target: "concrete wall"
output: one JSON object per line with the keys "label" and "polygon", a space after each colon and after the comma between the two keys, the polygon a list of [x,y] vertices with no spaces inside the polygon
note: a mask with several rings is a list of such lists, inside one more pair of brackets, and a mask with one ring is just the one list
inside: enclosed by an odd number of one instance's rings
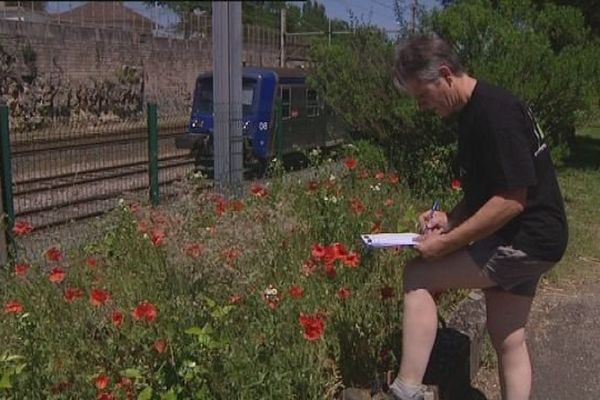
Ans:
{"label": "concrete wall", "polygon": [[[27,67],[23,55],[28,46],[35,54],[36,77],[52,76],[62,86],[76,87],[86,82],[99,82],[112,78],[126,66],[140,70],[143,77],[143,101],[157,101],[164,112],[175,113],[188,112],[194,82],[197,75],[210,69],[212,65],[212,38],[195,38],[184,40],[150,36],[134,32],[80,26],[0,20],[0,45],[6,53],[14,56],[16,60],[13,70],[18,74],[20,70],[26,71]],[[243,60],[250,66],[279,66],[279,36],[277,32],[268,32],[257,27],[244,28],[244,49]]]}

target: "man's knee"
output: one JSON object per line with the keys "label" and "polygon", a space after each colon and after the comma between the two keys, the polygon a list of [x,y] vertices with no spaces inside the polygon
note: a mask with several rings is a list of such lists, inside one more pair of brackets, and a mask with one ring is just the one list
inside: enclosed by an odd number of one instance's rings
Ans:
{"label": "man's knee", "polygon": [[431,291],[430,285],[428,281],[428,274],[424,273],[425,271],[424,264],[427,262],[421,258],[417,258],[408,262],[405,267],[403,273],[403,289],[405,293],[416,290],[421,289],[425,289]]}
{"label": "man's knee", "polygon": [[517,330],[507,335],[500,332],[493,332],[488,329],[489,334],[494,348],[498,354],[506,354],[516,350],[520,350],[525,344],[525,329],[523,328]]}

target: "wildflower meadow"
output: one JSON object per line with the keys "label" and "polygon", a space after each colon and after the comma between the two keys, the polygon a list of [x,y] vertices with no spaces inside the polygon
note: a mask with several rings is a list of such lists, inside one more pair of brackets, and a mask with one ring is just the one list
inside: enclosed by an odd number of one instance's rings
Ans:
{"label": "wildflower meadow", "polygon": [[[253,182],[240,198],[227,197],[200,185],[193,176],[184,184],[187,191],[169,206],[152,207],[139,202],[124,201],[98,224],[97,239],[84,243],[56,243],[34,260],[19,256],[1,272],[0,353],[0,398],[13,399],[306,399],[336,398],[343,386],[366,386],[384,371],[398,368],[401,331],[403,265],[417,253],[410,249],[367,250],[360,242],[360,233],[415,231],[422,204],[411,198],[400,171],[388,171],[382,155],[375,150],[363,151],[349,145],[338,162],[318,151],[310,153],[311,167],[301,174],[284,174],[280,162],[271,163],[271,178],[265,183]],[[444,209],[452,208],[461,185],[448,182],[448,194],[443,200]],[[460,292],[439,298],[442,313],[458,301]],[[27,236],[32,228],[26,221],[16,221],[14,235]]]}

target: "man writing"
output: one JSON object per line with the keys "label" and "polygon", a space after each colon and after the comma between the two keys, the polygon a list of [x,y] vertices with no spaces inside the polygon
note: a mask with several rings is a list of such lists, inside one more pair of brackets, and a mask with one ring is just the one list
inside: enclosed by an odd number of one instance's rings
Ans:
{"label": "man writing", "polygon": [[398,376],[390,388],[393,399],[423,399],[425,389],[422,382],[437,331],[437,312],[432,293],[447,289],[478,288],[484,290],[487,312],[487,328],[498,359],[502,398],[510,400],[528,399],[531,391],[531,365],[525,339],[525,327],[539,278],[562,258],[567,244],[567,225],[562,198],[548,150],[527,106],[508,91],[472,77],[465,70],[451,47],[437,35],[423,35],[413,37],[399,45],[394,67],[394,83],[400,91],[416,99],[420,108],[433,111],[444,118],[457,113],[459,130],[458,153],[464,197],[450,213],[426,211],[419,219],[425,232],[415,246],[422,256],[408,263],[404,272],[404,301],[402,358]]}

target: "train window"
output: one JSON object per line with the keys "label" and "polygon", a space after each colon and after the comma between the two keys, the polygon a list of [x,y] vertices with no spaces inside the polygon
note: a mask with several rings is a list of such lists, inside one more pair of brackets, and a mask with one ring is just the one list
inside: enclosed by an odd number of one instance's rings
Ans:
{"label": "train window", "polygon": [[[209,114],[213,112],[213,85],[212,78],[207,78],[197,81],[193,104],[193,108],[194,112],[204,114]],[[254,101],[254,95],[256,87],[256,81],[244,80],[242,86],[242,107],[244,115],[251,114]]]}
{"label": "train window", "polygon": [[319,103],[318,94],[315,90],[311,89],[307,89],[306,92],[306,102],[307,116],[310,117],[318,116],[319,114]]}
{"label": "train window", "polygon": [[281,86],[280,89],[280,95],[282,111],[282,118],[286,119],[291,117],[291,88],[288,86]]}

